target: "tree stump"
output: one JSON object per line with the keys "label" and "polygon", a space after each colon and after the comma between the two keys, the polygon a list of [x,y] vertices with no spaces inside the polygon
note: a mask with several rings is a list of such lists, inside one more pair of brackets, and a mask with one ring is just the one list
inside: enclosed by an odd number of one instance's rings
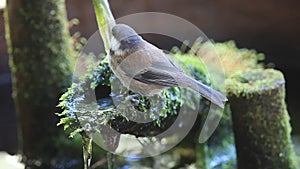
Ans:
{"label": "tree stump", "polygon": [[286,108],[285,99],[285,82],[283,74],[279,71],[271,69],[260,69],[236,73],[231,78],[226,81],[226,86],[228,93],[232,114],[233,125],[238,161],[238,169],[296,169],[296,156],[294,152],[290,134],[291,132],[290,119]]}

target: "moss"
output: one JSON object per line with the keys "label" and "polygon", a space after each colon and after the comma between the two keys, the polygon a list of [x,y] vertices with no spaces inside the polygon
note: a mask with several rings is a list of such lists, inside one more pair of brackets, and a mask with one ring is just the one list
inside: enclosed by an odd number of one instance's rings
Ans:
{"label": "moss", "polygon": [[[27,162],[38,160],[50,164],[49,159],[59,154],[59,148],[55,146],[55,139],[61,132],[56,127],[57,118],[54,114],[59,96],[64,91],[71,81],[72,67],[70,60],[73,56],[71,45],[71,40],[68,32],[65,7],[63,2],[59,0],[33,1],[18,0],[12,0],[8,2],[5,16],[8,47],[9,47],[10,63],[13,79],[13,96],[16,104],[20,124],[22,151],[23,155],[27,158]],[[50,150],[45,154],[45,149]]]}
{"label": "moss", "polygon": [[285,83],[282,73],[273,69],[253,69],[255,70],[250,70],[245,72],[241,71],[237,72],[228,79],[226,81],[226,88],[227,92],[229,95],[233,95],[238,97],[242,96],[243,97],[250,97],[254,95],[261,94],[268,92],[277,88]]}
{"label": "moss", "polygon": [[221,62],[225,72],[226,77],[228,77],[238,71],[245,71],[250,69],[254,69],[261,68],[263,67],[262,61],[266,58],[265,57],[263,53],[257,53],[254,49],[238,48],[236,45],[234,41],[226,41],[228,42],[220,43],[214,43],[214,50],[219,57],[220,61]]}
{"label": "moss", "polygon": [[291,128],[289,122],[289,117],[285,103],[285,89],[284,78],[281,72],[271,69],[261,70],[251,70],[234,74],[231,78],[226,81],[226,86],[229,98],[232,114],[234,132],[238,159],[238,167],[245,169],[255,168],[259,169],[272,168],[278,168],[295,169],[295,155],[291,141]]}
{"label": "moss", "polygon": [[[29,99],[34,104],[38,105],[46,103],[42,100],[46,97],[51,96],[53,98],[58,96],[48,92],[44,97],[40,91],[48,87],[48,89],[55,88],[60,88],[61,92],[70,82],[69,76],[70,77],[72,70],[72,66],[69,61],[72,55],[71,48],[71,42],[68,34],[65,10],[64,5],[61,1],[56,0],[50,2],[46,1],[40,2],[28,3],[25,1],[21,1],[17,3],[19,5],[10,5],[15,3],[11,1],[8,5],[8,16],[7,20],[10,24],[10,30],[8,31],[10,36],[10,66],[14,75],[19,77],[14,77],[15,89],[17,95],[19,90],[24,92],[25,97]],[[21,7],[14,10],[16,6]],[[52,78],[42,78],[48,76]]]}

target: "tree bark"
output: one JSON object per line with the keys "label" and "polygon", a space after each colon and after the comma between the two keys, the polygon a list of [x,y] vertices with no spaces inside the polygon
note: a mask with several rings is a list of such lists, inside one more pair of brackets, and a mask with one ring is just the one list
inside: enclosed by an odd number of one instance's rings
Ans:
{"label": "tree bark", "polygon": [[6,38],[8,43],[10,59],[10,67],[12,71],[13,81],[13,95],[18,114],[19,126],[19,136],[24,163],[32,168],[46,168],[50,166],[50,160],[57,156],[62,151],[59,147],[59,140],[62,129],[56,127],[58,120],[55,114],[57,102],[59,97],[69,84],[71,80],[71,72],[70,59],[72,52],[71,45],[71,41],[67,27],[67,22],[64,2],[60,0],[8,0],[5,16],[7,37]]}

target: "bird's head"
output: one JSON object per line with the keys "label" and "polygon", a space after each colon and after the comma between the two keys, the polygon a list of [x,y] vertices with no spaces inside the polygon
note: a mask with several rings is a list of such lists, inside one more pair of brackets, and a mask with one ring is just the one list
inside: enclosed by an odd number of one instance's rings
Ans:
{"label": "bird's head", "polygon": [[141,43],[142,42],[142,38],[135,32],[135,30],[127,25],[123,24],[117,24],[112,28],[111,47],[111,55],[123,55],[130,51],[132,49],[137,45]]}

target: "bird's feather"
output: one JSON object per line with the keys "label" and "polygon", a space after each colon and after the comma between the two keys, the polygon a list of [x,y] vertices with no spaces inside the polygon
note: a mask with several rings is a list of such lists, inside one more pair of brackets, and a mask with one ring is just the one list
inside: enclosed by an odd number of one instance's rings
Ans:
{"label": "bird's feather", "polygon": [[141,82],[148,84],[161,85],[161,86],[170,87],[178,86],[178,82],[176,81],[175,77],[174,77],[165,71],[162,71],[154,69],[150,69],[142,73],[140,73],[134,76],[133,79],[134,79]]}

